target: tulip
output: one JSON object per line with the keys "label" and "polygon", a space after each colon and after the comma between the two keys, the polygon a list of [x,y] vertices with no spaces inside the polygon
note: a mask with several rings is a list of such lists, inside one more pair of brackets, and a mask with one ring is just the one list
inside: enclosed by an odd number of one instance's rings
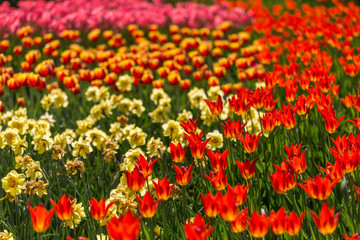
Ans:
{"label": "tulip", "polygon": [[180,124],[186,133],[190,134],[191,132],[195,133],[197,129],[197,123],[199,119],[198,117],[194,122],[192,119],[187,120],[189,121],[187,122],[183,122]]}
{"label": "tulip", "polygon": [[284,212],[284,207],[281,207],[278,212],[273,211],[273,210],[270,212],[269,223],[271,230],[275,235],[281,235],[285,233],[286,225],[286,220],[285,222],[286,217],[285,210]]}
{"label": "tulip", "polygon": [[236,135],[241,135],[247,123],[246,123],[242,125],[240,120],[239,120],[236,122],[230,121],[229,118],[226,122],[225,120],[225,124],[222,124],[223,129],[223,133],[224,137],[228,139],[232,139],[236,137]]}
{"label": "tulip", "polygon": [[[238,206],[243,205],[245,202],[247,198],[247,192],[249,188],[251,183],[248,184],[250,185],[245,186],[245,184],[242,185],[238,184],[233,188],[235,196],[235,199]],[[230,188],[231,188],[231,186],[227,186]]]}
{"label": "tulip", "polygon": [[228,162],[227,158],[229,151],[229,149],[227,149],[222,153],[221,154],[219,150],[215,153],[207,149],[207,154],[209,158],[211,163],[211,167],[212,167],[214,171],[218,172],[227,168]]}
{"label": "tulip", "polygon": [[214,196],[210,193],[212,192],[208,192],[205,197],[204,197],[202,193],[200,194],[200,198],[203,204],[205,215],[211,218],[212,218],[216,217],[219,213],[219,203],[218,203],[221,192],[219,192]]}
{"label": "tulip", "polygon": [[244,137],[240,135],[235,136],[242,142],[244,149],[247,153],[251,153],[255,152],[258,146],[259,140],[262,133],[261,131],[256,137],[255,133],[254,135],[252,135],[247,132],[246,132]]}
{"label": "tulip", "polygon": [[344,239],[347,240],[359,240],[360,238],[360,234],[356,233],[355,233],[350,237],[345,234],[343,234]]}
{"label": "tulip", "polygon": [[281,194],[285,194],[287,191],[292,189],[293,187],[293,183],[295,183],[294,177],[292,172],[288,172],[281,169],[277,169],[279,170],[271,175],[269,174],[270,179],[274,189],[276,193]]}
{"label": "tulip", "polygon": [[138,239],[138,238],[140,234],[140,224],[141,218],[137,218],[136,216],[132,214],[130,210],[128,210],[125,215],[123,215],[119,217],[114,217],[109,221],[106,224],[107,231],[109,236],[111,240],[128,239]]}
{"label": "tulip", "polygon": [[184,224],[185,228],[186,239],[189,240],[206,240],[209,236],[213,230],[213,228],[208,229],[209,223],[205,225],[205,219],[201,217],[199,213],[197,213],[193,222],[194,223],[186,223]]}
{"label": "tulip", "polygon": [[242,177],[247,180],[252,178],[255,174],[256,170],[255,166],[258,159],[256,159],[250,162],[247,158],[244,162],[240,162],[235,160],[236,163],[240,171]]}
{"label": "tulip", "polygon": [[328,178],[332,181],[340,180],[343,178],[344,174],[343,170],[342,169],[340,161],[337,160],[333,166],[330,162],[327,162],[326,167],[326,169],[320,166],[318,166],[320,169],[324,171]]}
{"label": "tulip", "polygon": [[184,186],[188,185],[190,181],[191,177],[192,167],[193,169],[193,164],[190,165],[190,167],[185,167],[183,166],[180,168],[174,164],[172,165],[174,166],[176,173],[176,180],[179,185]]}
{"label": "tulip", "polygon": [[162,180],[158,180],[157,182],[153,181],[152,181],[155,187],[157,198],[163,200],[167,200],[170,198],[172,190],[173,189],[175,185],[174,184],[170,184],[170,180],[167,180],[165,176]]}
{"label": "tulip", "polygon": [[305,160],[305,152],[304,150],[301,156],[301,157],[296,156],[294,157],[290,160],[285,159],[290,165],[293,168],[294,172],[299,173],[304,173],[307,167],[307,164]]}
{"label": "tulip", "polygon": [[176,145],[175,145],[172,143],[169,144],[170,148],[170,151],[172,160],[176,163],[180,163],[184,161],[185,156],[187,149],[186,147],[184,151],[183,149],[180,143],[179,143]]}
{"label": "tulip", "polygon": [[153,166],[158,159],[158,158],[154,160],[153,161],[150,157],[150,161],[148,163],[145,158],[141,153],[138,159],[135,163],[136,167],[138,168],[140,172],[142,172],[144,176],[150,176],[152,173]]}
{"label": "tulip", "polygon": [[210,176],[203,174],[205,178],[206,178],[210,181],[212,185],[217,191],[221,191],[225,189],[227,184],[227,178],[225,174],[224,175],[224,170],[221,169],[219,172],[220,173],[215,172],[211,172],[210,175]]}
{"label": "tulip", "polygon": [[58,203],[55,202],[51,199],[49,199],[55,209],[57,217],[62,221],[66,221],[69,220],[72,214],[73,210],[73,205],[74,201],[75,200],[71,201],[71,196],[66,197],[66,195],[64,195],[59,199]]}
{"label": "tulip", "polygon": [[308,180],[306,181],[302,181],[305,183],[302,185],[298,183],[297,184],[297,185],[305,190],[308,195],[312,198],[322,200],[326,200],[330,195],[334,187],[341,179],[331,182],[331,180],[327,177],[321,178],[320,174],[313,178],[308,178]]}
{"label": "tulip", "polygon": [[210,141],[210,138],[206,139],[203,143],[201,139],[203,132],[203,130],[201,133],[197,135],[191,132],[190,135],[185,134],[185,136],[187,139],[188,140],[191,153],[194,159],[200,159],[204,156],[207,143]]}
{"label": "tulip", "polygon": [[143,217],[146,218],[152,218],[156,213],[158,206],[158,204],[163,200],[157,200],[155,201],[151,195],[147,191],[142,200],[139,196],[136,196],[136,198],[139,204],[139,210]]}
{"label": "tulip", "polygon": [[352,120],[347,120],[350,122],[354,124],[354,125],[358,130],[359,132],[360,130],[360,118],[358,117],[356,117]]}
{"label": "tulip", "polygon": [[256,238],[261,238],[265,236],[268,232],[268,218],[266,215],[262,215],[260,216],[257,212],[253,212],[252,216],[251,217],[248,221],[248,229],[251,235]]}
{"label": "tulip", "polygon": [[229,186],[227,193],[223,195],[220,195],[218,203],[219,203],[219,209],[221,218],[225,221],[230,222],[234,221],[236,218],[238,214],[238,205],[236,199],[237,201],[235,194],[234,189]]}
{"label": "tulip", "polygon": [[238,94],[237,98],[236,96],[231,97],[229,100],[229,109],[233,112],[240,116],[246,114],[249,109],[249,105],[251,104],[247,102],[246,97],[240,96]]}
{"label": "tulip", "polygon": [[34,231],[38,233],[42,233],[44,232],[50,227],[51,223],[51,219],[55,211],[55,208],[54,208],[49,211],[46,210],[43,204],[41,204],[38,206],[34,208],[33,209],[29,203],[27,203],[31,216],[32,220],[32,224]]}
{"label": "tulip", "polygon": [[260,118],[261,122],[261,124],[263,128],[266,132],[272,132],[274,129],[276,125],[276,123],[273,115],[269,113],[265,113],[267,114],[264,114],[264,116]]}
{"label": "tulip", "polygon": [[126,174],[127,185],[132,191],[136,192],[140,191],[143,187],[145,183],[147,176],[144,176],[142,172],[141,172],[136,166],[132,172],[127,171]]}
{"label": "tulip", "polygon": [[234,221],[231,222],[230,225],[232,232],[236,233],[240,233],[245,231],[247,226],[247,216],[248,208],[247,206],[244,210],[240,211],[240,212]]}
{"label": "tulip", "polygon": [[294,212],[291,212],[286,218],[286,231],[289,235],[294,236],[298,234],[300,232],[302,224],[302,221],[306,213],[307,212],[303,212],[300,217],[299,219],[298,215]]}
{"label": "tulip", "polygon": [[91,201],[89,201],[90,208],[90,212],[92,216],[95,220],[99,221],[104,219],[109,209],[115,202],[112,202],[105,206],[105,201],[103,197],[99,202],[93,197]]}
{"label": "tulip", "polygon": [[329,210],[327,202],[325,202],[321,209],[320,215],[318,216],[315,212],[311,211],[311,214],[315,224],[318,228],[319,231],[324,235],[330,234],[334,232],[336,228],[338,223],[338,219],[341,214],[341,212],[337,213],[334,215],[335,207],[330,208]]}

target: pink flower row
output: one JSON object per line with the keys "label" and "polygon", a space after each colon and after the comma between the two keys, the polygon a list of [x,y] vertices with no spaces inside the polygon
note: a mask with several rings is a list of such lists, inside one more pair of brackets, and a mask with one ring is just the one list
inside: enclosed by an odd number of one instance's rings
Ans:
{"label": "pink flower row", "polygon": [[26,25],[30,25],[45,31],[59,32],[65,29],[72,29],[87,30],[95,28],[108,29],[121,29],[130,24],[137,24],[141,26],[146,26],[152,24],[164,25],[171,24],[177,24],[182,26],[195,27],[205,26],[210,27],[216,26],[225,21],[230,21],[236,26],[241,26],[251,21],[253,14],[251,11],[246,12],[241,8],[237,8],[229,9],[222,5],[215,5],[209,6],[199,3],[185,2],[174,5],[168,3],[164,3],[163,0],[154,0],[150,2],[146,0],[115,0],[111,1],[101,0],[64,0],[60,1],[19,1],[19,8],[10,8],[8,2],[6,2],[0,5],[0,32],[3,36],[16,31],[22,26]]}

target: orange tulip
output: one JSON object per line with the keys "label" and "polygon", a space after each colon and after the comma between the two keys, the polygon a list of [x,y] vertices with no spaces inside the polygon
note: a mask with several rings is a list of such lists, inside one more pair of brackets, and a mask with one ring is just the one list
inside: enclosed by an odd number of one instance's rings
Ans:
{"label": "orange tulip", "polygon": [[42,233],[44,232],[50,227],[51,223],[51,219],[55,211],[55,208],[54,208],[49,211],[46,210],[43,204],[41,204],[38,206],[34,208],[33,209],[29,203],[27,203],[32,219],[32,224],[34,231],[38,233]]}
{"label": "orange tulip", "polygon": [[271,230],[275,235],[281,235],[285,233],[286,225],[286,220],[285,222],[286,217],[285,210],[284,212],[284,207],[281,207],[278,212],[273,211],[273,210],[270,212],[269,223]]}
{"label": "orange tulip", "polygon": [[244,210],[240,211],[240,212],[234,221],[231,222],[230,225],[232,232],[236,233],[240,233],[246,230],[247,224],[247,216],[248,208],[247,206]]}
{"label": "orange tulip", "polygon": [[338,219],[341,214],[341,212],[337,213],[334,215],[335,207],[330,208],[329,210],[327,202],[325,202],[321,209],[320,215],[318,216],[315,212],[311,211],[311,214],[315,224],[318,228],[319,231],[324,235],[330,234],[334,232],[336,228],[338,223]]}
{"label": "orange tulip", "polygon": [[174,184],[170,184],[170,180],[167,180],[165,176],[161,181],[160,178],[157,182],[153,181],[152,181],[155,187],[157,197],[162,200],[167,200],[170,198],[172,190],[174,186]]}
{"label": "orange tulip", "polygon": [[66,195],[64,195],[59,199],[58,203],[55,202],[51,199],[49,199],[53,206],[54,206],[56,213],[56,214],[61,221],[65,221],[69,220],[72,214],[73,210],[73,205],[74,201],[75,200],[71,201],[71,196],[66,197]]}
{"label": "orange tulip", "polygon": [[225,138],[230,139],[237,137],[235,136],[237,135],[241,135],[247,123],[246,123],[242,125],[240,120],[239,120],[236,122],[230,121],[229,118],[226,122],[225,120],[225,124],[222,124],[223,130],[223,134]]}
{"label": "orange tulip", "polygon": [[184,186],[188,185],[190,181],[191,177],[191,175],[193,164],[190,165],[190,167],[185,167],[183,166],[180,168],[174,164],[172,165],[174,166],[176,173],[176,180],[179,185]]}
{"label": "orange tulip", "polygon": [[141,172],[136,166],[132,172],[127,171],[125,174],[126,174],[127,185],[130,189],[131,190],[135,192],[140,191],[143,187],[147,178],[147,176],[144,176],[142,172]]}
{"label": "orange tulip", "polygon": [[103,197],[99,202],[93,197],[91,201],[89,201],[90,208],[90,212],[92,216],[95,220],[99,221],[105,218],[106,214],[109,209],[115,202],[112,202],[105,206],[105,201]]}
{"label": "orange tulip", "polygon": [[251,217],[248,221],[248,229],[251,235],[256,238],[261,238],[265,236],[268,232],[268,218],[266,215],[262,215],[260,216],[257,212],[253,212],[252,216]]}
{"label": "orange tulip", "polygon": [[209,228],[208,230],[209,224],[205,224],[205,219],[201,217],[199,213],[195,216],[195,217],[194,221],[191,223],[186,223],[184,224],[185,228],[186,239],[189,240],[206,240],[209,236],[213,230],[213,228]]}
{"label": "orange tulip", "polygon": [[225,221],[230,222],[234,221],[236,218],[238,214],[238,205],[236,201],[236,198],[235,193],[232,187],[229,186],[227,193],[223,195],[220,195],[218,203],[219,203],[219,209],[221,218]]}
{"label": "orange tulip", "polygon": [[114,217],[109,221],[107,222],[106,226],[108,234],[111,240],[128,239],[138,239],[138,238],[140,234],[140,224],[141,218],[137,218],[136,215],[132,215],[131,211],[129,210],[128,210],[125,215],[123,215],[119,217]]}
{"label": "orange tulip", "polygon": [[222,153],[221,154],[219,150],[215,153],[207,149],[207,154],[209,158],[211,163],[211,167],[212,167],[214,171],[218,172],[227,168],[228,162],[227,158],[229,151],[229,149],[227,149]]}
{"label": "orange tulip", "polygon": [[211,192],[208,192],[205,197],[204,197],[202,193],[200,194],[200,198],[203,204],[204,209],[206,216],[212,218],[216,217],[219,213],[219,203],[218,203],[221,192],[218,192],[214,197]]}
{"label": "orange tulip", "polygon": [[202,137],[203,131],[199,134],[195,134],[191,132],[190,135],[185,134],[186,139],[188,140],[191,153],[194,159],[200,159],[204,156],[207,143],[210,141],[210,138],[206,139],[203,143],[202,141]]}
{"label": "orange tulip", "polygon": [[212,172],[211,171],[210,176],[203,174],[205,178],[206,178],[210,181],[212,185],[217,191],[221,191],[225,189],[227,184],[227,178],[224,172],[225,171],[221,169],[218,173],[216,172]]}
{"label": "orange tulip", "polygon": [[213,101],[204,99],[204,100],[208,106],[211,112],[214,116],[217,116],[221,114],[223,110],[223,105],[222,100],[220,95],[218,95],[218,97],[217,101]]}
{"label": "orange tulip", "polygon": [[336,180],[332,182],[331,181],[328,177],[321,178],[320,174],[313,178],[308,178],[308,180],[307,181],[303,181],[303,185],[297,183],[297,185],[305,190],[308,195],[312,198],[322,200],[326,200],[330,195],[334,187],[341,179]]}
{"label": "orange tulip", "polygon": [[156,213],[158,206],[158,204],[163,200],[157,200],[155,201],[151,195],[147,191],[142,200],[139,196],[136,196],[136,198],[139,204],[139,210],[143,217],[148,218],[152,218]]}
{"label": "orange tulip", "polygon": [[170,145],[170,151],[172,160],[176,163],[180,163],[184,161],[185,155],[187,150],[187,146],[183,151],[183,149],[180,143],[179,143],[176,145],[170,142],[169,147]]}
{"label": "orange tulip", "polygon": [[254,134],[252,135],[247,132],[246,132],[244,137],[240,135],[236,135],[237,138],[242,142],[244,149],[247,153],[251,153],[255,152],[258,146],[259,140],[262,133],[261,131],[257,136]]}
{"label": "orange tulip", "polygon": [[150,176],[152,173],[153,166],[158,159],[158,158],[154,160],[153,161],[150,157],[149,163],[141,153],[138,159],[135,163],[136,167],[138,168],[140,172],[142,172],[144,176]]}
{"label": "orange tulip", "polygon": [[244,179],[251,179],[255,174],[256,170],[255,166],[258,159],[256,159],[250,162],[247,158],[243,163],[242,161],[240,162],[235,160],[236,163],[240,171],[241,175]]}
{"label": "orange tulip", "polygon": [[303,212],[299,218],[298,216],[295,212],[291,212],[286,218],[286,231],[289,235],[294,236],[298,234],[300,232],[302,224],[302,221],[306,213],[307,212]]}

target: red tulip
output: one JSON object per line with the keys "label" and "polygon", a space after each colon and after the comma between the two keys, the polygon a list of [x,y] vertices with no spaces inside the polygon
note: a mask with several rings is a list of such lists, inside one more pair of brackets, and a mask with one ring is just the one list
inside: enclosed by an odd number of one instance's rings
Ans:
{"label": "red tulip", "polygon": [[89,201],[90,208],[90,212],[92,216],[95,220],[99,221],[105,218],[106,214],[109,209],[115,202],[112,202],[105,206],[105,201],[103,197],[99,202],[93,197],[91,201]]}
{"label": "red tulip", "polygon": [[235,233],[240,233],[246,230],[247,225],[247,221],[248,215],[247,217],[248,208],[247,206],[244,210],[240,211],[240,212],[234,221],[231,222],[230,227],[231,225],[231,230]]}
{"label": "red tulip", "polygon": [[34,231],[38,233],[42,233],[44,232],[50,227],[51,223],[51,219],[55,211],[55,208],[54,208],[49,211],[46,210],[43,204],[41,204],[38,206],[34,208],[33,209],[29,203],[27,203],[31,216],[32,220],[32,224]]}
{"label": "red tulip", "polygon": [[147,191],[142,200],[139,196],[136,196],[136,198],[139,204],[139,210],[143,217],[146,218],[152,218],[156,213],[158,206],[158,204],[163,200],[157,200],[155,201],[151,195]]}
{"label": "red tulip", "polygon": [[221,192],[219,192],[214,196],[210,193],[212,192],[208,192],[205,197],[204,197],[202,193],[200,194],[200,198],[203,204],[204,209],[206,216],[212,218],[216,217],[219,213],[219,203],[218,203]]}
{"label": "red tulip", "polygon": [[173,165],[176,171],[176,180],[179,185],[184,186],[188,185],[190,181],[191,177],[191,175],[193,164],[190,165],[190,167],[185,167],[183,166],[180,168],[174,164]]}
{"label": "red tulip", "polygon": [[56,213],[56,214],[61,221],[65,221],[69,220],[72,214],[73,210],[73,205],[74,201],[71,201],[71,196],[66,197],[66,195],[64,195],[59,199],[58,203],[55,202],[51,199],[49,199],[53,206],[54,206]]}
{"label": "red tulip", "polygon": [[157,182],[153,181],[152,181],[155,187],[157,197],[162,200],[167,200],[170,198],[172,190],[174,186],[174,184],[170,184],[170,180],[167,180],[165,176],[161,181],[160,178]]}
{"label": "red tulip", "polygon": [[172,143],[169,144],[170,148],[170,151],[172,160],[176,163],[180,163],[184,161],[185,156],[187,149],[186,147],[184,151],[183,149],[180,143],[179,143],[176,145],[175,145]]}
{"label": "red tulip", "polygon": [[240,120],[239,120],[236,122],[230,121],[229,118],[226,122],[225,120],[225,124],[222,124],[223,129],[223,133],[224,137],[228,139],[232,139],[236,137],[236,135],[241,135],[247,123],[246,123],[242,125]]}
{"label": "red tulip", "polygon": [[251,217],[248,221],[248,229],[251,235],[256,238],[261,238],[265,236],[268,232],[268,218],[266,215],[262,215],[260,216],[257,212],[253,212],[252,216]]}
{"label": "red tulip", "polygon": [[205,178],[206,178],[210,181],[212,185],[217,191],[221,191],[225,189],[227,184],[227,178],[225,174],[224,175],[224,170],[220,170],[219,173],[215,172],[211,172],[210,175],[210,176],[203,174]]}
{"label": "red tulip", "polygon": [[298,215],[294,212],[291,212],[286,218],[286,231],[289,235],[294,236],[296,235],[300,232],[302,224],[302,221],[306,213],[307,212],[303,212],[300,217],[299,219]]}
{"label": "red tulip", "polygon": [[223,105],[222,100],[220,95],[218,95],[218,97],[217,101],[213,101],[204,99],[204,100],[208,106],[211,112],[214,116],[217,116],[221,114],[223,110]]}
{"label": "red tulip", "polygon": [[269,223],[271,230],[275,235],[281,235],[285,233],[286,227],[286,223],[285,218],[286,220],[286,215],[284,209],[284,207],[281,207],[278,212],[273,211],[273,210],[270,212]]}
{"label": "red tulip", "polygon": [[191,132],[195,133],[197,129],[197,123],[199,118],[198,118],[194,121],[191,119],[188,120],[188,122],[183,122],[180,124],[186,133],[190,134]]}
{"label": "red tulip", "polygon": [[256,159],[250,162],[247,158],[244,162],[239,162],[235,160],[236,163],[239,169],[241,174],[244,179],[251,179],[255,174],[256,170],[255,166],[258,159]]}
{"label": "red tulip", "polygon": [[255,152],[258,146],[259,140],[262,133],[261,131],[256,137],[255,133],[254,135],[251,135],[247,132],[246,132],[244,137],[240,135],[235,136],[242,142],[244,149],[247,153],[251,153]]}
{"label": "red tulip", "polygon": [[209,158],[211,163],[211,167],[212,167],[214,171],[218,172],[227,168],[228,162],[227,158],[229,151],[229,149],[227,149],[222,153],[221,154],[219,150],[215,153],[207,149],[207,154]]}
{"label": "red tulip", "polygon": [[195,216],[194,222],[192,223],[185,223],[185,229],[186,239],[189,240],[206,240],[209,236],[213,230],[213,228],[208,229],[209,225],[210,224],[205,224],[205,219],[201,217],[199,213]]}
{"label": "red tulip", "polygon": [[185,134],[185,136],[187,139],[188,140],[191,153],[194,159],[200,159],[203,157],[205,153],[205,149],[207,144],[210,140],[210,138],[205,140],[203,143],[201,139],[203,132],[203,130],[201,133],[197,135],[193,133],[190,133],[190,135]]}
{"label": "red tulip", "polygon": [[[243,205],[247,199],[247,192],[249,188],[251,183],[248,184],[250,185],[245,186],[245,184],[242,185],[238,184],[233,188],[235,196],[235,200],[238,206]],[[228,188],[230,189],[231,187],[229,184]]]}
{"label": "red tulip", "polygon": [[230,222],[234,221],[236,218],[238,214],[238,205],[236,199],[235,193],[232,187],[229,186],[227,193],[223,195],[220,195],[218,203],[219,203],[219,209],[221,218],[225,221]]}
{"label": "red tulip", "polygon": [[147,178],[147,176],[144,176],[142,172],[141,172],[136,166],[132,172],[127,171],[126,174],[127,184],[131,191],[137,192],[140,191],[143,187]]}
{"label": "red tulip", "polygon": [[153,161],[150,157],[150,161],[148,163],[145,158],[141,153],[138,159],[135,163],[137,168],[142,172],[145,177],[150,176],[152,173],[153,166],[158,159],[158,158],[154,160]]}
{"label": "red tulip", "polygon": [[338,223],[338,219],[341,214],[341,212],[337,213],[334,215],[335,207],[330,208],[329,210],[327,202],[325,202],[321,209],[320,215],[318,217],[315,212],[311,211],[311,214],[315,224],[318,228],[319,231],[324,235],[330,234],[334,232],[336,228]]}
{"label": "red tulip", "polygon": [[358,117],[356,117],[352,120],[347,120],[350,122],[354,124],[354,125],[358,130],[359,132],[360,130],[360,118]]}
{"label": "red tulip", "polygon": [[123,215],[119,217],[114,217],[109,221],[107,222],[106,226],[108,234],[111,240],[128,239],[138,239],[138,238],[140,234],[140,224],[141,218],[137,218],[136,216],[132,214],[130,210],[128,210],[125,215]]}
{"label": "red tulip", "polygon": [[331,182],[331,180],[327,177],[321,178],[320,174],[313,178],[308,178],[308,180],[307,181],[303,181],[303,185],[297,183],[297,185],[305,190],[308,195],[312,198],[322,200],[326,200],[330,195],[334,186],[338,183],[341,179]]}
{"label": "red tulip", "polygon": [[357,193],[357,195],[360,202],[360,187],[358,187],[354,185],[353,187],[354,187]]}

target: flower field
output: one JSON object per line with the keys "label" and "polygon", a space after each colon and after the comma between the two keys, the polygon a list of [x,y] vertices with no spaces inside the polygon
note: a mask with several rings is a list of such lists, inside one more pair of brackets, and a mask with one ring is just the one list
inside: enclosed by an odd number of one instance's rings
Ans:
{"label": "flower field", "polygon": [[350,1],[263,1],[258,0],[242,1],[169,2],[164,0],[64,1],[20,1],[17,9],[4,2],[0,6],[0,180],[0,240],[65,239],[85,240],[180,239],[198,240],[269,239],[360,239],[360,60],[360,6]]}

